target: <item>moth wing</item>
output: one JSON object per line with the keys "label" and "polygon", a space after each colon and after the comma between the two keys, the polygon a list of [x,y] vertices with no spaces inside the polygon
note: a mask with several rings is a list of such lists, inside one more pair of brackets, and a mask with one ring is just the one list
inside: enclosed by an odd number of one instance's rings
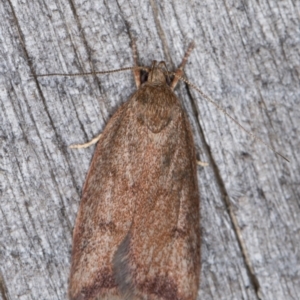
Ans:
{"label": "moth wing", "polygon": [[[169,107],[171,120],[160,132],[154,133],[145,126],[140,126],[136,136],[141,142],[140,151],[136,151],[135,162],[139,167],[140,173],[135,179],[135,188],[140,196],[136,200],[132,224],[129,232],[118,249],[114,258],[114,272],[118,286],[124,296],[124,299],[132,299],[137,296],[141,299],[156,300],[161,299],[180,300],[196,299],[199,284],[200,268],[200,235],[199,212],[199,195],[197,182],[195,149],[190,126],[177,98],[172,108]],[[160,99],[162,103],[166,99]]]}
{"label": "moth wing", "polygon": [[84,186],[79,209],[73,234],[73,243],[71,269],[69,288],[69,293],[70,299],[76,299],[89,300],[98,297],[105,299],[118,299],[118,290],[114,279],[112,267],[113,255],[129,230],[132,220],[134,199],[130,187],[132,184],[130,176],[124,176],[125,167],[129,162],[130,143],[127,143],[125,136],[128,129],[126,123],[128,123],[128,102],[121,106],[109,121],[101,136],[96,148],[95,152]]}

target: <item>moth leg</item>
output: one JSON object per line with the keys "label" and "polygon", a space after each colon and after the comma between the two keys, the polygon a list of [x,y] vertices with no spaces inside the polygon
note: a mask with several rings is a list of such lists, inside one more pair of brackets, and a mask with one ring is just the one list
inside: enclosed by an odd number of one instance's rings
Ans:
{"label": "moth leg", "polygon": [[188,58],[192,51],[195,47],[195,44],[193,40],[189,45],[187,50],[183,58],[181,63],[175,73],[174,79],[173,80],[170,86],[172,90],[174,90],[179,80],[179,79],[183,74],[183,69],[186,64],[188,60]]}
{"label": "moth leg", "polygon": [[204,167],[208,166],[209,164],[207,162],[203,162],[198,160],[196,160],[197,165]]}
{"label": "moth leg", "polygon": [[[136,39],[131,37],[132,46],[133,58],[134,62],[134,66],[137,67],[138,65],[138,56],[137,52]],[[139,88],[141,84],[140,71],[139,69],[135,69],[133,70],[135,82],[136,83],[136,87]]]}
{"label": "moth leg", "polygon": [[76,144],[69,146],[69,148],[74,149],[79,149],[86,148],[98,142],[102,134],[99,134],[98,136],[94,138],[90,141],[86,143],[82,144]]}

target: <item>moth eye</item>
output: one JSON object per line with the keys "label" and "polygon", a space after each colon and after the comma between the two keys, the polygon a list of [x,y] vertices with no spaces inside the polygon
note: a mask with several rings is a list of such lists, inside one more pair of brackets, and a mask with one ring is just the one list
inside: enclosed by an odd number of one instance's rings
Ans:
{"label": "moth eye", "polygon": [[142,70],[141,73],[141,83],[143,83],[147,82],[148,78],[148,72]]}
{"label": "moth eye", "polygon": [[172,81],[170,77],[171,76],[166,75],[166,79],[167,85],[169,85],[170,86]]}

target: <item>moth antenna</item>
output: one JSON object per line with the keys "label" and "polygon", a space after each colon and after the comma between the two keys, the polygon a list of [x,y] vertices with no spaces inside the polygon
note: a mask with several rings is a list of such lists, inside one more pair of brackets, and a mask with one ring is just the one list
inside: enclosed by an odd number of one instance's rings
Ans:
{"label": "moth antenna", "polygon": [[183,59],[182,60],[181,64],[179,65],[178,69],[182,69],[180,70],[184,69],[185,66],[191,53],[195,47],[196,46],[194,41],[191,41],[189,44],[188,48]]}
{"label": "moth antenna", "polygon": [[208,96],[201,91],[198,87],[189,81],[185,78],[181,76],[179,76],[175,73],[173,72],[169,72],[171,73],[180,80],[186,83],[193,88],[198,91],[201,96],[209,102],[213,104],[217,109],[221,111],[231,120],[236,124],[245,132],[255,140],[256,140],[263,144],[268,148],[288,162],[290,162],[288,158],[287,158],[282,154],[275,150],[275,148],[271,146],[258,137],[248,130],[237,121],[229,114],[228,114],[224,108],[219,105]]}
{"label": "moth antenna", "polygon": [[176,73],[168,72],[168,74],[173,74],[174,76],[173,80],[170,86],[171,89],[174,90],[178,82],[182,76],[183,74],[183,70],[186,64],[191,53],[195,47],[195,42],[193,41],[192,40],[189,44],[188,48],[183,58],[181,63],[178,68],[177,67]]}
{"label": "moth antenna", "polygon": [[[221,111],[231,120],[236,124],[245,132],[255,140],[256,140],[263,144],[268,148],[288,162],[290,162],[289,159],[279,152],[275,150],[275,148],[266,143],[260,138],[255,135],[248,130],[237,121],[229,114],[228,114],[224,108],[219,105],[208,96],[201,91],[198,87],[182,76],[181,77],[182,72],[177,72],[178,73],[168,71],[168,74],[172,74],[178,80],[173,80],[171,88],[176,85],[179,80],[183,81],[196,90],[197,90],[200,95],[209,102],[213,104],[217,109]],[[31,77],[37,77],[58,76],[71,76],[73,77],[78,76],[82,76],[102,74],[107,74],[114,73],[131,70],[143,70],[149,73],[149,68],[142,66],[135,66],[133,67],[128,67],[117,69],[105,71],[88,72],[68,74],[66,73],[61,73],[39,74],[31,75]],[[181,71],[185,65],[187,61],[188,57],[195,46],[194,42],[191,42],[183,60],[178,69]]]}
{"label": "moth antenna", "polygon": [[[132,37],[131,36],[132,52],[133,56],[134,64],[135,67],[138,67],[138,54],[137,50],[136,39]],[[141,77],[140,70],[137,68],[135,68],[133,73],[134,73],[134,77],[137,89],[138,88],[139,88],[141,84]]]}
{"label": "moth antenna", "polygon": [[43,74],[39,74],[31,75],[31,77],[35,77],[34,76],[38,77],[57,76],[73,76],[71,77],[80,76],[94,75],[101,74],[107,74],[114,73],[131,70],[143,70],[147,72],[149,72],[149,68],[148,67],[140,66],[135,66],[133,67],[128,67],[117,69],[105,71],[101,71],[77,73],[70,74],[66,73],[55,73]]}

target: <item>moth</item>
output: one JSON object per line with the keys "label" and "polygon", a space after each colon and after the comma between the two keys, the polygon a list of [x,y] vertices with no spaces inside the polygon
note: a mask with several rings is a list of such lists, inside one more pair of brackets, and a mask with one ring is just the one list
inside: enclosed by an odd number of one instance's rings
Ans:
{"label": "moth", "polygon": [[[83,189],[82,196],[74,230],[71,269],[69,284],[69,299],[74,300],[110,299],[184,300],[196,300],[199,285],[200,267],[200,232],[199,195],[196,170],[197,166],[194,141],[188,119],[174,91],[190,53],[195,46],[192,42],[171,82],[165,62],[153,62],[151,67],[146,69],[148,78],[142,83],[139,69],[135,67],[134,72],[137,90],[126,103],[119,108],[109,121],[99,139]],[[137,54],[134,59],[137,66]]]}

